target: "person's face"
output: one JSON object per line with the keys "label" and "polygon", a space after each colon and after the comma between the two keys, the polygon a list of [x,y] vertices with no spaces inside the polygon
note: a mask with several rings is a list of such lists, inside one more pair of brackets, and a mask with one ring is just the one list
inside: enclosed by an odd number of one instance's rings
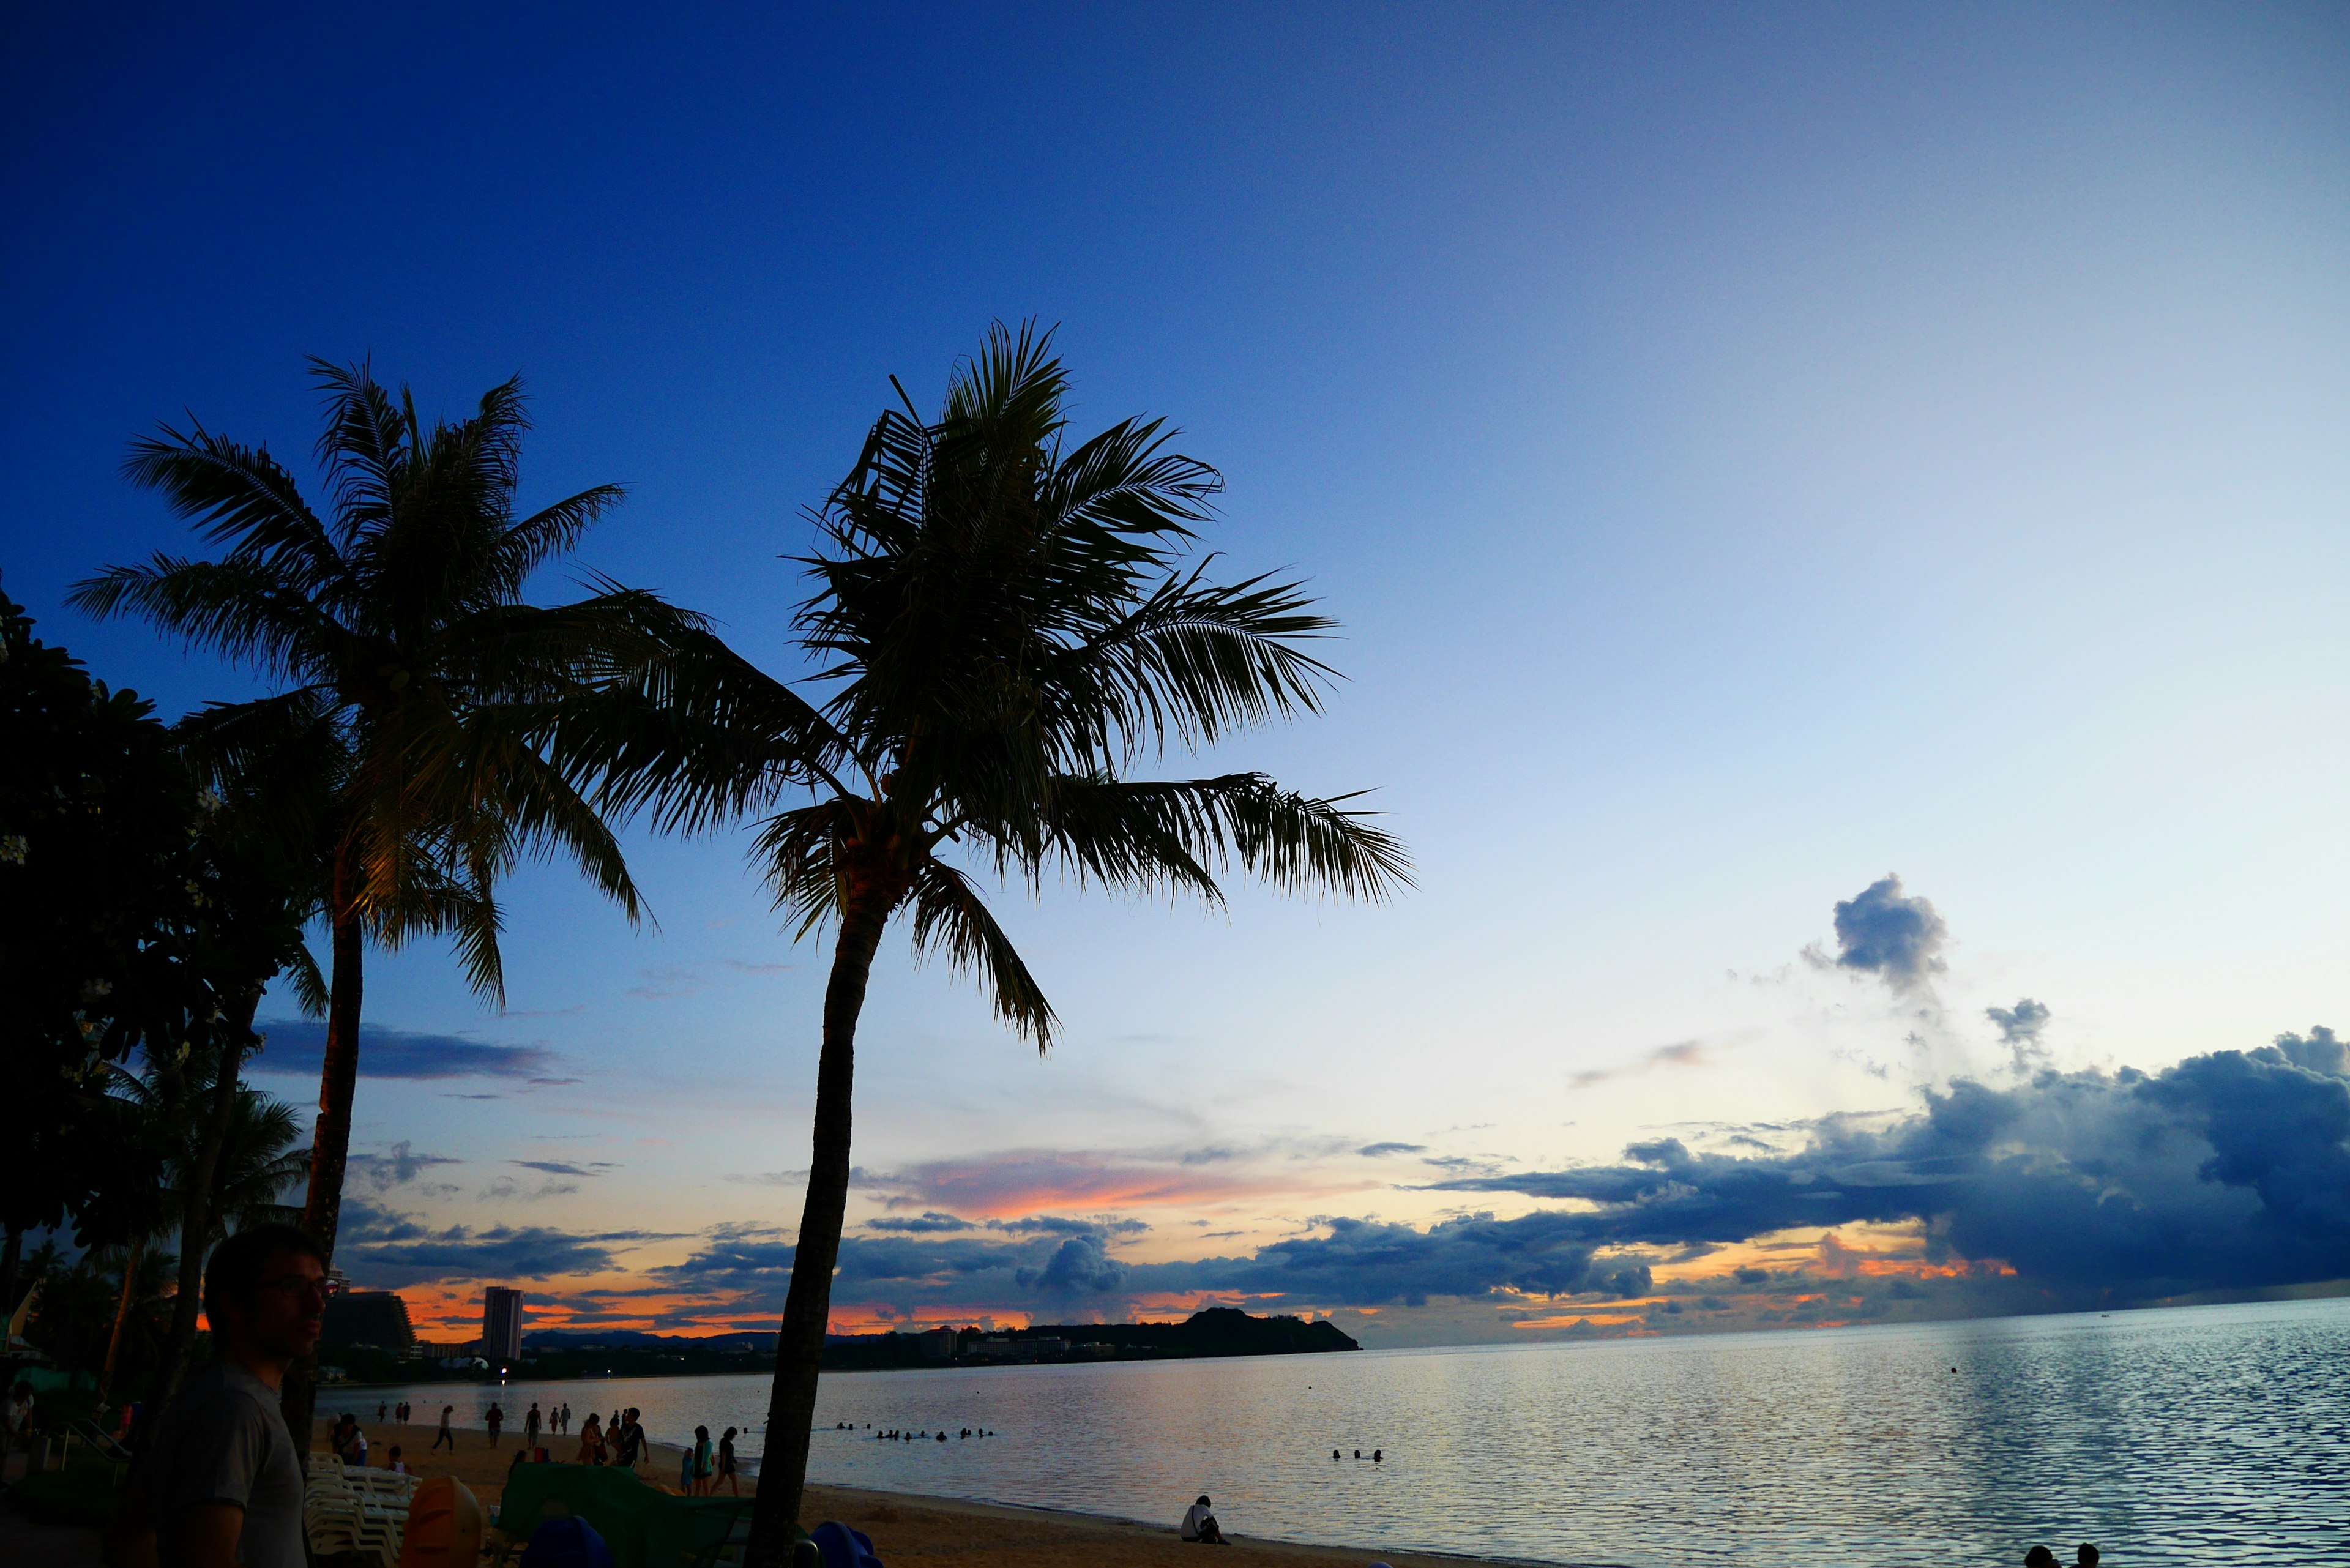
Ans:
{"label": "person's face", "polygon": [[275,1360],[293,1361],[312,1352],[319,1338],[326,1299],[325,1271],[317,1260],[300,1252],[284,1252],[268,1258],[249,1301],[230,1304],[228,1331],[254,1351]]}

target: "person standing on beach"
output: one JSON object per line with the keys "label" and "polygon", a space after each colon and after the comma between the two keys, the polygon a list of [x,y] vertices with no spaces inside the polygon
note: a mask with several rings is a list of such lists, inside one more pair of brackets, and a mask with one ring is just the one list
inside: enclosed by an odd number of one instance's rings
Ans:
{"label": "person standing on beach", "polygon": [[498,1405],[493,1401],[484,1416],[488,1433],[489,1446],[494,1449],[497,1447],[504,1420],[504,1413]]}
{"label": "person standing on beach", "polygon": [[702,1497],[712,1496],[714,1490],[713,1479],[715,1467],[712,1446],[708,1427],[698,1425],[695,1430],[695,1443],[691,1455],[691,1469],[692,1478],[691,1495]]}
{"label": "person standing on beach", "polygon": [[576,1462],[582,1465],[600,1467],[606,1463],[605,1443],[598,1415],[591,1410],[580,1433],[580,1444]]}
{"label": "person standing on beach", "polygon": [[[717,1452],[717,1475],[727,1482],[732,1495],[740,1496],[737,1461],[734,1440],[738,1428],[730,1426],[726,1428],[719,1441]],[[714,1496],[714,1482],[711,1491]]]}
{"label": "person standing on beach", "polygon": [[438,1432],[431,1451],[437,1452],[444,1443],[453,1454],[455,1447],[452,1427],[453,1405],[444,1405],[440,1419]]}
{"label": "person standing on beach", "polygon": [[542,1425],[542,1417],[537,1401],[533,1400],[530,1405],[525,1419],[526,1448],[534,1449],[537,1447]]}
{"label": "person standing on beach", "polygon": [[646,1445],[646,1438],[639,1420],[639,1412],[637,1407],[627,1407],[618,1440],[618,1462],[633,1471],[642,1457]]}
{"label": "person standing on beach", "polygon": [[[161,1417],[151,1441],[135,1464],[125,1508],[113,1528],[109,1561],[159,1560],[169,1568],[306,1568],[307,1555],[302,1518],[303,1481],[299,1452],[282,1417],[279,1390],[286,1369],[317,1345],[327,1297],[325,1259],[317,1241],[291,1226],[263,1223],[223,1241],[205,1269],[203,1304],[214,1352],[212,1363],[190,1380]],[[144,1542],[151,1531],[152,1557]]]}

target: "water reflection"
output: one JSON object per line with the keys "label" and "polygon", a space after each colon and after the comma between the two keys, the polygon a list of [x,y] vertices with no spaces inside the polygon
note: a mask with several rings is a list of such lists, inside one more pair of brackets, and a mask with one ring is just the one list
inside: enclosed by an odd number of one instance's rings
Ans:
{"label": "water reflection", "polygon": [[[1172,1521],[1193,1495],[1210,1492],[1228,1530],[1258,1536],[1429,1549],[1567,1564],[2016,1563],[2029,1543],[2096,1542],[2115,1563],[2350,1562],[2350,1303],[2337,1301],[1804,1333],[1224,1361],[942,1370],[837,1376],[824,1380],[811,1467],[816,1480]],[[568,1397],[576,1413],[635,1404],[657,1438],[676,1442],[696,1424],[743,1426],[754,1455],[766,1396],[763,1379],[699,1377],[511,1386],[506,1407]],[[886,1444],[873,1431],[994,1428],[997,1438]],[[414,1393],[420,1412],[442,1402],[430,1386]],[[1327,1457],[1381,1449],[1384,1463]]]}

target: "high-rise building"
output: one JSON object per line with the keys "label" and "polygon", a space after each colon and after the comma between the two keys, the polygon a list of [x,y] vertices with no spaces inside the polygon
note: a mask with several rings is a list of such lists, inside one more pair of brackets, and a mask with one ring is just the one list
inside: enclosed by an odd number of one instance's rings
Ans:
{"label": "high-rise building", "polygon": [[512,1362],[520,1359],[523,1314],[523,1293],[517,1289],[493,1286],[485,1288],[481,1353],[486,1360]]}

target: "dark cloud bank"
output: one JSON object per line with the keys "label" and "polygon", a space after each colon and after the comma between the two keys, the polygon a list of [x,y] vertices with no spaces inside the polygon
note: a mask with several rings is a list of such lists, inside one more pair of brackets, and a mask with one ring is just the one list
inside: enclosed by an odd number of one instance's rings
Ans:
{"label": "dark cloud bank", "polygon": [[[1473,1213],[1427,1228],[1339,1217],[1246,1256],[1130,1263],[1111,1251],[1139,1222],[1052,1217],[978,1223],[943,1211],[880,1219],[843,1241],[835,1302],[905,1315],[1001,1311],[1117,1318],[1154,1299],[1206,1292],[1249,1298],[1261,1311],[1418,1305],[1440,1297],[1525,1306],[1527,1296],[1595,1304],[1643,1296],[1649,1328],[2057,1309],[2247,1293],[2350,1278],[2350,1052],[2323,1027],[2254,1050],[2199,1055],[2159,1073],[2043,1073],[2008,1086],[1962,1080],[1926,1094],[1914,1115],[1835,1118],[1774,1131],[1801,1146],[1757,1153],[1698,1151],[1673,1138],[1632,1146],[1619,1164],[1537,1173],[1461,1175],[1425,1189],[1468,1194],[1513,1193],[1565,1205],[1505,1220]],[[647,1232],[577,1234],[541,1229],[430,1230],[371,1210],[348,1239],[353,1278],[374,1283],[499,1275],[525,1279],[608,1271]],[[652,1291],[743,1311],[779,1311],[794,1249],[772,1230],[722,1226],[682,1262],[646,1271]],[[1870,1223],[1922,1222],[1923,1237],[1890,1267],[1835,1238],[1784,1247],[1773,1262],[1658,1287],[1651,1262],[1700,1261],[1714,1249],[1777,1232]],[[1723,1147],[1751,1150],[1759,1140],[1723,1128]]]}
{"label": "dark cloud bank", "polygon": [[2065,1302],[2137,1301],[2344,1279],[2350,1274],[2350,1072],[2343,1044],[2323,1027],[2255,1050],[2199,1055],[2158,1074],[2045,1073],[2010,1089],[1963,1080],[1926,1095],[1923,1113],[1881,1127],[1837,1117],[1814,1125],[1802,1149],[1758,1157],[1694,1153],[1674,1139],[1632,1146],[1623,1165],[1441,1182],[1440,1190],[1521,1193],[1596,1205],[1566,1218],[1584,1243],[1684,1248],[1731,1243],[1778,1230],[1868,1221],[1925,1220],[1928,1260],[2002,1260],[2026,1282]]}

